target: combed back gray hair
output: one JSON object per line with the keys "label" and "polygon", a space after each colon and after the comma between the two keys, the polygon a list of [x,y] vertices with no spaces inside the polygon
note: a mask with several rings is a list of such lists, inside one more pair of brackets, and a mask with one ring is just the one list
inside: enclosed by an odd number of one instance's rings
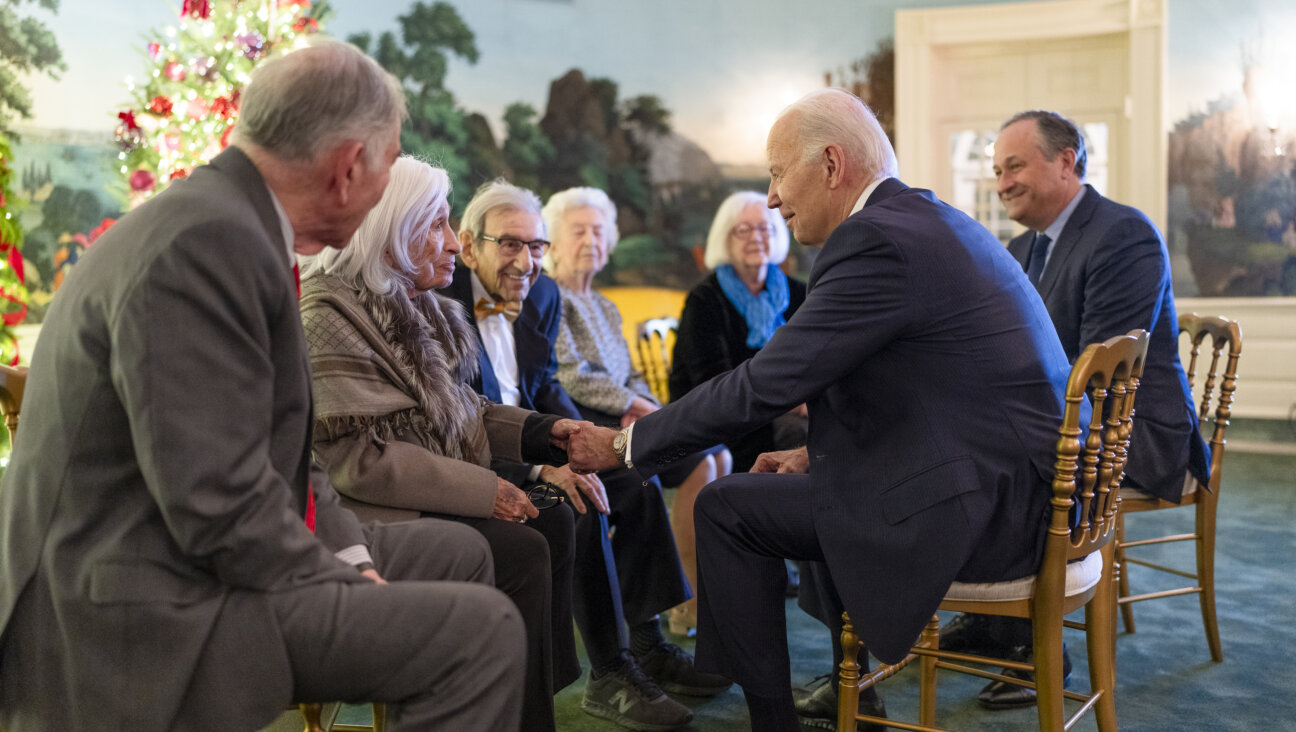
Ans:
{"label": "combed back gray hair", "polygon": [[1011,125],[1023,120],[1035,120],[1037,130],[1037,146],[1046,159],[1052,161],[1065,149],[1069,148],[1075,150],[1076,158],[1073,171],[1082,182],[1085,178],[1087,165],[1087,153],[1084,139],[1077,125],[1062,115],[1046,110],[1029,110],[1012,115],[1001,127],[1001,131]]}
{"label": "combed back gray hair", "polygon": [[[568,211],[583,208],[593,208],[602,215],[608,255],[614,250],[619,240],[619,230],[616,225],[617,215],[616,206],[603,190],[590,187],[574,187],[552,195],[541,212],[549,238],[555,241],[562,235],[562,219]],[[546,271],[552,273],[556,263],[553,247],[543,257],[543,266]]]}
{"label": "combed back gray hair", "polygon": [[415,268],[411,260],[421,254],[427,243],[427,235],[441,206],[448,198],[452,186],[446,171],[409,156],[402,156],[392,165],[389,183],[379,203],[369,212],[347,246],[341,249],[328,248],[314,257],[304,258],[303,278],[321,272],[336,276],[351,286],[381,295],[389,295],[412,287]]}
{"label": "combed back gray hair", "polygon": [[483,231],[487,215],[494,210],[500,209],[506,211],[519,210],[541,215],[541,203],[539,197],[531,191],[512,184],[501,177],[481,185],[473,195],[462,216],[458,234],[468,233],[473,236],[475,245],[481,245],[480,235],[495,235]]}
{"label": "combed back gray hair", "polygon": [[782,111],[779,118],[793,114],[798,140],[802,148],[802,162],[818,159],[829,145],[836,144],[842,147],[847,159],[863,166],[870,181],[880,177],[894,177],[898,175],[898,165],[892,145],[872,111],[856,96],[840,89],[823,89],[808,94]]}
{"label": "combed back gray hair", "polygon": [[243,92],[240,112],[231,141],[252,143],[280,159],[291,162],[306,162],[348,140],[363,142],[367,163],[377,163],[386,152],[387,138],[406,113],[404,92],[396,79],[354,46],[336,41],[324,41],[259,64]]}
{"label": "combed back gray hair", "polygon": [[750,205],[759,205],[763,211],[765,220],[773,227],[773,232],[769,240],[769,252],[771,263],[780,264],[787,258],[789,244],[789,237],[787,227],[782,217],[767,207],[767,198],[765,194],[752,191],[740,191],[732,194],[723,201],[715,214],[707,238],[704,261],[707,268],[712,270],[724,264],[731,264],[729,241],[731,232],[743,210]]}

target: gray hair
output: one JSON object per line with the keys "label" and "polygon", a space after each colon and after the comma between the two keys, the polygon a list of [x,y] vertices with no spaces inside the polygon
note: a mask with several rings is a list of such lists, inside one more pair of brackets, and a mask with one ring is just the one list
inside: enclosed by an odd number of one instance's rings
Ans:
{"label": "gray hair", "polygon": [[1047,160],[1052,161],[1065,149],[1069,148],[1075,151],[1076,157],[1073,171],[1082,182],[1085,178],[1087,165],[1087,153],[1084,139],[1077,125],[1070,120],[1055,112],[1044,110],[1028,110],[1013,115],[1001,126],[1000,131],[1020,121],[1031,120],[1036,122],[1038,148]]}
{"label": "gray hair", "polygon": [[411,259],[421,253],[438,209],[449,197],[451,185],[447,172],[410,156],[402,156],[392,165],[389,183],[377,205],[369,212],[347,246],[341,249],[325,248],[320,254],[304,259],[303,276],[308,277],[318,272],[334,275],[353,287],[366,290],[378,295],[389,295],[412,287],[415,268]]}
{"label": "gray hair", "polygon": [[803,161],[817,159],[830,144],[841,145],[847,159],[863,166],[871,179],[882,177],[894,177],[898,175],[898,165],[892,145],[874,114],[857,96],[840,89],[822,89],[806,95],[783,110],[779,115],[779,119],[795,113],[794,121]]}
{"label": "gray hair", "polygon": [[[581,208],[591,208],[600,212],[606,225],[607,249],[608,256],[614,250],[619,240],[619,230],[616,225],[617,215],[617,208],[604,191],[590,187],[574,187],[552,195],[541,211],[548,236],[554,239],[558,238],[563,218],[568,211]],[[543,258],[544,269],[551,273],[556,265],[552,247]]]}
{"label": "gray hair", "polygon": [[785,221],[772,210],[767,209],[767,195],[752,191],[740,191],[730,195],[721,204],[716,213],[707,236],[705,254],[705,266],[711,270],[725,264],[732,264],[728,244],[731,231],[742,212],[748,205],[757,204],[764,208],[765,219],[774,229],[769,241],[770,258],[772,263],[781,264],[787,257],[789,245],[789,235]]}
{"label": "gray hair", "polygon": [[354,46],[336,41],[324,41],[259,64],[244,90],[239,117],[231,135],[234,143],[250,143],[287,162],[306,162],[348,140],[360,141],[364,146],[366,159],[371,164],[382,159],[390,132],[406,115],[404,92],[398,80]]}
{"label": "gray hair", "polygon": [[531,191],[514,185],[501,177],[482,184],[474,194],[463,213],[458,233],[461,235],[466,232],[472,235],[475,242],[479,243],[488,213],[499,209],[506,211],[517,210],[533,213],[539,216],[541,212],[541,203],[539,197]]}

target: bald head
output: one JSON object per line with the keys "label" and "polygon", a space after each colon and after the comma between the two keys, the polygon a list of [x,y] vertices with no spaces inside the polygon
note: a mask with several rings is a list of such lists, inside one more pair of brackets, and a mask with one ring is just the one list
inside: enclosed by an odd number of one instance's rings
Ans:
{"label": "bald head", "polygon": [[876,179],[897,175],[897,164],[893,148],[873,113],[855,96],[840,90],[826,89],[811,93],[783,110],[770,130],[767,145],[771,182],[767,206],[778,209],[799,243],[811,246],[822,245],[831,233],[849,214],[862,192]]}

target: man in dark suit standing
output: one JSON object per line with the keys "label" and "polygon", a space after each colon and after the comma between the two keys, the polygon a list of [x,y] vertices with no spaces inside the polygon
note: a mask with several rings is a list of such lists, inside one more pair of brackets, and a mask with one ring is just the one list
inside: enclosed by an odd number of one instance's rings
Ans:
{"label": "man in dark suit standing", "polygon": [[800,243],[823,248],[811,270],[807,300],[754,358],[620,432],[583,426],[568,447],[573,467],[585,470],[626,463],[649,475],[703,446],[740,434],[804,402],[811,413],[807,448],[762,456],[756,469],[778,472],[730,475],[702,491],[695,510],[700,565],[698,666],[726,674],[743,686],[755,730],[798,730],[790,684],[783,612],[784,557],[820,562],[873,654],[885,663],[901,660],[953,581],[1003,581],[1035,573],[1041,554],[1051,465],[1068,365],[1041,302],[1007,252],[982,226],[925,192],[897,181],[894,152],[872,113],[856,97],[836,89],[809,94],[783,112],[769,134],[770,206],[779,210]]}
{"label": "man in dark suit standing", "polygon": [[[1086,346],[1141,327],[1151,333],[1145,371],[1139,387],[1137,409],[1138,423],[1132,435],[1124,485],[1172,502],[1180,502],[1187,472],[1206,485],[1210,461],[1209,447],[1201,437],[1188,383],[1178,355],[1178,326],[1167,250],[1158,231],[1140,211],[1107,199],[1086,183],[1087,153],[1083,136],[1073,122],[1054,112],[1036,110],[1019,113],[1004,123],[995,144],[994,165],[1000,198],[1009,217],[1029,230],[1012,240],[1008,247],[1042,297],[1069,361],[1074,361]],[[942,648],[1008,654],[1031,643],[1029,622],[1006,618],[966,615],[952,620],[942,632]],[[1034,690],[994,681],[979,694],[980,703],[993,709],[1034,704]]]}
{"label": "man in dark suit standing", "polygon": [[312,409],[309,366],[297,305],[292,254],[343,246],[381,195],[397,153],[404,101],[398,82],[352,46],[329,42],[263,63],[246,89],[232,147],[121,220],[83,257],[54,300],[34,354],[20,431],[0,494],[0,723],[7,730],[258,730],[294,701],[388,701],[393,730],[517,728],[521,690],[520,664],[509,660],[524,641],[516,608],[492,586],[465,582],[387,582],[382,577],[490,581],[490,559],[473,532],[430,521],[362,529],[310,463]]}
{"label": "man in dark suit standing", "polygon": [[[693,695],[711,696],[731,685],[727,678],[695,672],[691,657],[662,636],[657,614],[687,599],[687,591],[659,484],[622,469],[596,475],[574,475],[567,465],[558,469],[496,464],[496,472],[519,485],[539,479],[560,485],[576,502],[584,494],[607,512],[584,511],[577,519],[573,610],[592,668],[581,705],[587,712],[633,728],[668,729],[689,722],[691,710],[662,693],[660,689]],[[540,273],[541,259],[548,247],[540,202],[534,193],[501,180],[482,185],[466,208],[459,228],[462,267],[456,267],[453,282],[443,293],[464,303],[481,340],[480,376],[473,386],[493,401],[580,420],[578,409],[557,379],[556,341],[563,307],[555,282]],[[629,628],[628,640],[621,633],[623,623]]]}

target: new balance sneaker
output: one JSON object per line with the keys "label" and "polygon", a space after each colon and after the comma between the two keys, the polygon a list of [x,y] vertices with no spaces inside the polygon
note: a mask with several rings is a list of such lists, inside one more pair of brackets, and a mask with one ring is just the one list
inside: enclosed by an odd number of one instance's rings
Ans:
{"label": "new balance sneaker", "polygon": [[693,715],[690,709],[667,696],[657,684],[652,681],[627,650],[622,652],[623,661],[620,667],[598,678],[591,673],[580,705],[586,713],[609,720],[623,727],[634,730],[651,731],[673,730],[691,722]]}
{"label": "new balance sneaker", "polygon": [[[806,728],[833,730],[837,730],[837,711],[838,697],[836,685],[831,682],[831,673],[817,678],[811,682],[823,680],[817,688],[801,687],[793,687],[792,691],[795,708],[801,725]],[[867,690],[861,694],[859,705],[860,713],[883,718],[887,717],[884,703],[875,691]],[[871,723],[857,722],[857,732],[885,732],[886,727]]]}
{"label": "new balance sneaker", "polygon": [[696,671],[693,657],[674,644],[667,642],[662,642],[638,659],[640,666],[663,689],[669,692],[693,696],[713,696],[730,687],[733,683],[724,676]]}

